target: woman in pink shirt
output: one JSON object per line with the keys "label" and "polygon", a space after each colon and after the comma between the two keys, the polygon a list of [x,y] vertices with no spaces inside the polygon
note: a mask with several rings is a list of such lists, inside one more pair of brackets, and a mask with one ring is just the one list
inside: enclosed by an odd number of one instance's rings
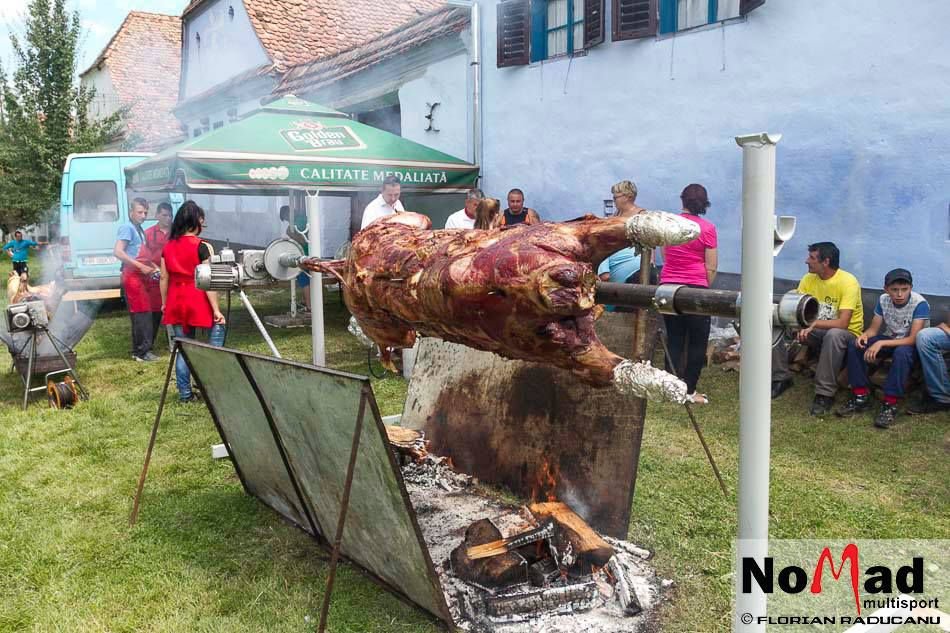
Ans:
{"label": "woman in pink shirt", "polygon": [[[710,287],[716,275],[717,263],[717,234],[715,225],[700,216],[704,215],[710,205],[706,188],[699,184],[689,184],[681,194],[683,209],[681,216],[697,223],[701,229],[699,237],[685,244],[665,247],[663,251],[664,263],[660,277],[660,284],[672,283],[704,288]],[[695,403],[707,403],[707,395],[696,393],[696,388],[705,360],[710,328],[710,317],[693,315],[664,316],[669,349],[674,367],[667,358],[667,370],[675,374],[686,382],[690,399]]]}

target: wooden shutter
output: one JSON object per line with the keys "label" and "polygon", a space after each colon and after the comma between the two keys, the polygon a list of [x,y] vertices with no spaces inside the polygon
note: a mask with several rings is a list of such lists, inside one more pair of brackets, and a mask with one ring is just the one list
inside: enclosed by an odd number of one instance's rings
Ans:
{"label": "wooden shutter", "polygon": [[654,36],[657,31],[657,0],[613,0],[613,20],[612,39],[615,41],[641,38]]}
{"label": "wooden shutter", "polygon": [[605,38],[605,7],[604,0],[584,0],[584,48],[587,49],[604,42]]}
{"label": "wooden shutter", "polygon": [[505,0],[497,5],[497,67],[524,65],[529,64],[530,20],[530,0]]}
{"label": "wooden shutter", "polygon": [[765,2],[765,0],[740,0],[740,8],[739,10],[740,16],[743,16],[763,5]]}

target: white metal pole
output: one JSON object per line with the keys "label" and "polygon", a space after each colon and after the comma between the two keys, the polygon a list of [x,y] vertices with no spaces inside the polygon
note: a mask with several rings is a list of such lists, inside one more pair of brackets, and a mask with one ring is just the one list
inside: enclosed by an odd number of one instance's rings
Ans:
{"label": "white metal pole", "polygon": [[[317,366],[326,366],[325,350],[323,300],[322,273],[312,273],[310,287],[311,309],[312,347],[312,363]],[[309,256],[321,257],[321,234],[319,220],[319,189],[313,193],[307,192],[306,201],[308,228]]]}
{"label": "white metal pole", "polygon": [[758,618],[766,615],[766,596],[754,582],[751,593],[742,594],[741,560],[745,557],[754,557],[762,568],[768,551],[768,523],[771,411],[771,357],[774,211],[775,207],[775,148],[782,135],[762,133],[735,138],[743,153],[741,292],[741,321],[742,353],[740,363],[740,405],[737,558],[735,572],[736,596],[733,631],[765,632],[765,622],[759,623]]}

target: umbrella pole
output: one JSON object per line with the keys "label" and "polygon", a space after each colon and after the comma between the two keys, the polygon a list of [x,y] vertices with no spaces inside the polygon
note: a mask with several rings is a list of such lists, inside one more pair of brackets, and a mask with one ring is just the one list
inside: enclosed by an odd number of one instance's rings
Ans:
{"label": "umbrella pole", "polygon": [[[325,351],[322,273],[312,273],[310,287],[311,309],[312,351],[312,363],[317,366],[326,366]],[[306,202],[308,228],[307,232],[310,256],[321,257],[322,253],[320,249],[321,235],[319,220],[319,189],[312,193],[307,191]]]}

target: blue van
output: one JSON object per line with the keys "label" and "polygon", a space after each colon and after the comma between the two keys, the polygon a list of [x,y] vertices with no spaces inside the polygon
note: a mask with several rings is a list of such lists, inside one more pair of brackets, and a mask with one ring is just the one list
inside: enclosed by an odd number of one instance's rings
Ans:
{"label": "blue van", "polygon": [[74,295],[75,299],[118,297],[120,286],[120,262],[112,255],[119,226],[127,222],[130,202],[134,197],[144,197],[150,202],[149,215],[143,227],[147,228],[155,223],[154,216],[159,202],[169,201],[169,194],[140,194],[127,190],[124,169],[152,155],[148,153],[114,153],[72,154],[68,156],[64,167],[61,188],[59,233],[63,280],[68,291],[115,291],[96,293],[95,297],[85,297]]}

